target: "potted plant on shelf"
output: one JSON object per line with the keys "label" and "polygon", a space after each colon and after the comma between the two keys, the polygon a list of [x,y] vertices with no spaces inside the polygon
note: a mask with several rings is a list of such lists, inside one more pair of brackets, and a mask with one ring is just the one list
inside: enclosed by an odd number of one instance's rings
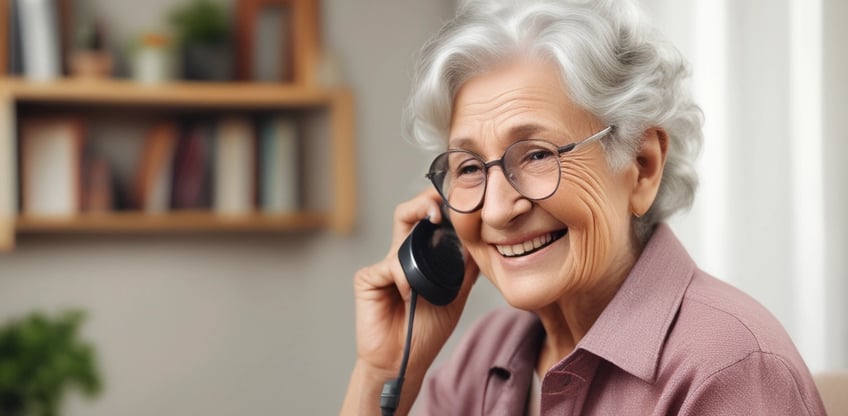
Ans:
{"label": "potted plant on shelf", "polygon": [[113,58],[105,43],[104,26],[98,21],[89,21],[81,24],[77,35],[75,44],[70,56],[70,71],[73,76],[85,78],[107,78],[112,75],[113,67]]}
{"label": "potted plant on shelf", "polygon": [[70,389],[77,388],[88,397],[94,397],[101,391],[102,385],[96,358],[96,353],[92,345],[80,339],[78,335],[79,328],[85,316],[81,310],[69,310],[55,317],[49,317],[37,311],[22,319],[15,320],[0,328],[0,414],[12,416],[59,416],[63,398]]}
{"label": "potted plant on shelf", "polygon": [[192,0],[192,2],[173,10],[169,17],[170,23],[175,31],[180,45],[182,60],[183,78],[191,80],[228,80],[232,78],[232,55],[230,37],[230,25],[227,12],[222,4],[209,0]]}

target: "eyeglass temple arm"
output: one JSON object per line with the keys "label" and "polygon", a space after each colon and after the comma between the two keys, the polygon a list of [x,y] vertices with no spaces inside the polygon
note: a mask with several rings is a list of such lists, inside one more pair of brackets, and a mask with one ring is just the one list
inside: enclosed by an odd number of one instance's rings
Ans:
{"label": "eyeglass temple arm", "polygon": [[573,143],[557,148],[558,154],[566,153],[571,151],[578,146],[590,143],[598,140],[606,136],[612,132],[616,128],[611,125],[604,129],[581,141]]}

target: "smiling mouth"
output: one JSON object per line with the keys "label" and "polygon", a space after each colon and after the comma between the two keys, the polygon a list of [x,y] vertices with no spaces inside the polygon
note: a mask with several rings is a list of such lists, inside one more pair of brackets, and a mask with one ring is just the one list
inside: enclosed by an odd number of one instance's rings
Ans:
{"label": "smiling mouth", "polygon": [[507,257],[519,257],[529,255],[546,247],[563,237],[567,233],[567,229],[546,234],[518,244],[506,245],[496,245],[495,247],[502,256]]}

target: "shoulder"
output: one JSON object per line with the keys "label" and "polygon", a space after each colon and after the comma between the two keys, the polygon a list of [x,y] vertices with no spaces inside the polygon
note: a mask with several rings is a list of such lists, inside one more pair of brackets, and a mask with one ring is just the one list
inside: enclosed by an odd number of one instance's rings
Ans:
{"label": "shoulder", "polygon": [[722,366],[755,352],[767,353],[801,359],[792,341],[781,324],[767,309],[754,299],[740,290],[697,269],[682,300],[677,319],[669,337],[668,347],[680,346],[686,349],[701,349],[703,353],[714,352],[706,356],[714,358],[716,366]]}
{"label": "shoulder", "polygon": [[[675,322],[669,334],[660,363],[660,382],[673,384],[686,392],[688,406],[698,406],[698,402],[716,406],[713,400],[719,398],[729,403],[735,398],[752,406],[761,401],[771,402],[762,404],[787,406],[798,405],[805,410],[817,409],[820,404],[809,370],[783,327],[775,317],[757,301],[736,288],[697,269],[683,299]],[[819,414],[814,410],[809,414]]]}
{"label": "shoulder", "polygon": [[680,415],[721,415],[742,412],[757,414],[765,414],[825,416],[824,408],[810,377],[802,376],[786,356],[759,351],[755,351],[742,359],[703,378],[688,393],[680,411]]}

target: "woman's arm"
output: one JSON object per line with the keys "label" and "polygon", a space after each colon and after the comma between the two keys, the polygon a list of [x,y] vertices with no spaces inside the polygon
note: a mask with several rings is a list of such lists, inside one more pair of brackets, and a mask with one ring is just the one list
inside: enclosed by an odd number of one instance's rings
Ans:
{"label": "woman's arm", "polygon": [[[401,204],[395,210],[392,242],[388,255],[381,261],[358,271],[354,278],[354,287],[356,318],[357,358],[341,411],[341,415],[380,415],[380,395],[385,381],[397,377],[406,338],[406,328],[409,312],[408,302],[411,292],[397,256],[397,250],[412,228],[417,222],[429,216],[432,222],[442,222],[439,206],[441,201],[435,190],[427,190],[411,200]],[[402,415],[407,413],[417,395],[427,370],[456,326],[478,272],[477,265],[466,259],[465,279],[457,299],[447,306],[434,306],[422,298],[418,299],[409,361],[397,414]]]}
{"label": "woman's arm", "polygon": [[[341,415],[380,415],[380,396],[384,384],[387,380],[398,377],[397,371],[387,372],[371,368],[365,363],[358,360],[351,376],[347,392],[342,406]],[[401,415],[407,414],[419,392],[423,381],[423,375],[413,375],[408,371],[404,381],[401,400],[398,406],[396,414]]]}

